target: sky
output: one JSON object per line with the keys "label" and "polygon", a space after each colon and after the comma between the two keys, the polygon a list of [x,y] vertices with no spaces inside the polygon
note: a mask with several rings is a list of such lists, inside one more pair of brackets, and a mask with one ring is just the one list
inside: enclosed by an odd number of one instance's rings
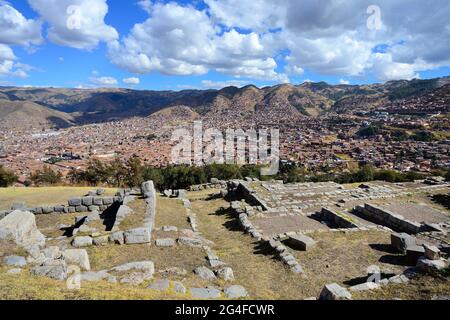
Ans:
{"label": "sky", "polygon": [[420,78],[425,79],[450,75],[450,0],[277,0],[197,0],[169,1],[133,0],[0,0],[0,86],[62,87],[79,88],[116,87],[151,90],[215,89],[231,85],[240,87],[249,84],[264,86],[285,83],[299,84],[308,81],[325,81],[331,84],[352,84],[381,83],[392,80]]}

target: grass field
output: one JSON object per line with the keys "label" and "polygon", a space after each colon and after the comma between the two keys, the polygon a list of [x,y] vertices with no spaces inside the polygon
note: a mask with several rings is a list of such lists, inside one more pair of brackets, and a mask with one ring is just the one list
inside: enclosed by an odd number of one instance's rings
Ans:
{"label": "grass field", "polygon": [[[10,209],[11,205],[16,202],[25,202],[29,207],[45,205],[55,205],[66,204],[68,199],[72,197],[82,196],[95,189],[91,187],[48,187],[28,188],[22,187],[18,188],[12,187],[10,188],[0,188],[0,210],[6,210]],[[106,195],[114,195],[118,189],[111,188],[106,189]]]}

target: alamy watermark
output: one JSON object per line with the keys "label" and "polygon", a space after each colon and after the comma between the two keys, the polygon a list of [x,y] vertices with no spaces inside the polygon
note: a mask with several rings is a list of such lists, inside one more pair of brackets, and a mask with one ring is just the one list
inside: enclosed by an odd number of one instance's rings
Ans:
{"label": "alamy watermark", "polygon": [[71,5],[67,7],[66,12],[68,16],[66,23],[66,27],[70,30],[77,30],[81,29],[82,15],[82,11],[80,6],[76,5]]}
{"label": "alamy watermark", "polygon": [[370,30],[381,30],[383,25],[381,14],[381,9],[379,6],[375,5],[370,5],[367,9],[367,14],[371,15],[367,18],[367,28]]}
{"label": "alamy watermark", "polygon": [[280,134],[278,129],[270,129],[270,136],[268,129],[251,129],[245,131],[241,129],[225,129],[225,137],[222,131],[214,128],[203,130],[203,125],[202,121],[196,121],[193,126],[193,130],[184,129],[178,129],[173,132],[171,142],[178,142],[172,149],[171,155],[173,164],[183,164],[200,166],[211,164],[235,164],[242,165],[247,164],[262,165],[261,171],[261,175],[270,176],[277,174],[279,169],[280,151],[280,144],[279,142]]}

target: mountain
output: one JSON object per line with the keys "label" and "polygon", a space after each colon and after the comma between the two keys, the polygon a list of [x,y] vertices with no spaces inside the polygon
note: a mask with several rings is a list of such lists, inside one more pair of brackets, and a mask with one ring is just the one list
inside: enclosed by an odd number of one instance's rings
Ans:
{"label": "mountain", "polygon": [[0,130],[11,130],[17,128],[24,128],[37,129],[58,127],[57,128],[72,126],[74,124],[72,116],[69,114],[54,110],[32,102],[26,101],[12,101],[0,98]]}
{"label": "mountain", "polygon": [[[286,121],[303,117],[315,117],[329,112],[348,113],[378,109],[393,103],[407,99],[412,99],[429,94],[438,89],[450,84],[450,76],[436,79],[391,81],[384,84],[358,85],[331,85],[324,82],[313,83],[307,82],[300,85],[283,84],[271,87],[258,88],[251,85],[242,88],[228,87],[218,90],[155,91],[107,88],[97,89],[24,88],[8,87],[0,87],[0,119],[4,120],[8,116],[9,126],[22,125],[30,123],[34,126],[38,125],[61,126],[118,120],[137,116],[142,117],[149,116],[167,108],[179,107],[190,116],[211,118],[217,121],[239,121],[257,117],[264,120],[273,120]],[[25,120],[13,115],[26,114],[37,119]]]}

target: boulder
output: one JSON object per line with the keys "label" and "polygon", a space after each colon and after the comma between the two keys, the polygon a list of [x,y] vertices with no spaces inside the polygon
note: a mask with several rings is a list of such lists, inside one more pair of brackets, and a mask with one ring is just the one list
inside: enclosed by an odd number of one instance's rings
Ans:
{"label": "boulder", "polygon": [[446,264],[444,260],[432,260],[426,258],[426,257],[422,257],[418,259],[417,264],[417,268],[422,271],[426,273],[430,273],[432,274],[442,270],[446,268]]}
{"label": "boulder", "polygon": [[245,288],[239,285],[235,285],[225,288],[224,292],[227,298],[232,299],[236,299],[243,298],[248,296],[248,294]]}
{"label": "boulder", "polygon": [[175,293],[180,294],[186,294],[187,291],[184,285],[180,282],[179,281],[175,281],[174,284],[173,289]]}
{"label": "boulder", "polygon": [[167,279],[160,279],[156,280],[146,288],[149,289],[160,291],[166,291],[169,289],[170,285],[170,281]]}
{"label": "boulder", "polygon": [[33,267],[30,271],[31,274],[38,276],[43,276],[51,278],[57,280],[63,280],[67,278],[67,269],[65,265],[45,265],[43,266],[39,266]]}
{"label": "boulder", "polygon": [[349,291],[335,283],[325,285],[321,292],[319,296],[319,300],[350,300],[352,297]]}
{"label": "boulder", "polygon": [[147,182],[143,182],[141,186],[141,191],[143,195],[144,195],[148,193],[153,193],[155,191],[153,181],[145,181]]}
{"label": "boulder", "polygon": [[178,232],[178,228],[174,226],[163,226],[161,229],[162,231],[167,232]]}
{"label": "boulder", "polygon": [[304,235],[298,234],[296,234],[289,237],[288,242],[289,246],[290,246],[295,249],[298,249],[304,251],[310,250],[317,243],[313,239]]}
{"label": "boulder", "polygon": [[11,209],[12,211],[19,210],[25,211],[27,210],[27,206],[25,202],[16,202],[12,204]]}
{"label": "boulder", "polygon": [[3,258],[4,264],[5,264],[9,266],[22,267],[26,265],[27,263],[25,258],[20,256],[13,255],[11,256],[7,256]]}
{"label": "boulder", "polygon": [[118,231],[113,233],[109,236],[109,241],[110,241],[116,244],[123,245],[124,243],[124,233],[122,231]]}
{"label": "boulder", "polygon": [[171,197],[172,195],[172,190],[170,189],[168,190],[164,190],[163,193],[165,197]]}
{"label": "boulder", "polygon": [[23,211],[17,210],[12,212],[4,218],[0,220],[0,240],[7,240],[14,241],[16,244],[24,247],[36,244],[40,246],[45,246],[45,237],[37,228],[35,219],[35,215],[27,211]]}
{"label": "boulder", "polygon": [[78,207],[76,206],[81,206],[82,204],[82,199],[80,198],[72,198],[68,200],[68,201],[69,206]]}
{"label": "boulder", "polygon": [[180,244],[189,246],[194,247],[200,247],[204,244],[203,243],[200,239],[184,237],[180,237],[178,240],[178,241]]}
{"label": "boulder", "polygon": [[128,263],[118,266],[114,267],[112,270],[119,272],[124,272],[132,270],[136,270],[151,274],[153,275],[155,270],[154,267],[154,263],[151,261],[143,261],[139,262],[132,262]]}
{"label": "boulder", "polygon": [[125,205],[121,205],[118,210],[116,216],[117,219],[122,219],[129,215],[129,214],[133,213],[133,210],[127,206]]}
{"label": "boulder", "polygon": [[41,251],[45,258],[50,259],[59,259],[61,256],[61,250],[56,246],[51,246],[47,248],[46,248]]}
{"label": "boulder", "polygon": [[190,289],[191,297],[194,299],[219,299],[221,296],[221,291],[215,288],[192,288]]}
{"label": "boulder", "polygon": [[154,274],[143,272],[133,272],[125,276],[120,279],[120,283],[132,285],[139,285],[145,281],[152,279],[153,275]]}
{"label": "boulder", "polygon": [[103,195],[105,193],[105,189],[104,188],[100,188],[96,190],[96,194],[99,196]]}
{"label": "boulder", "polygon": [[391,246],[399,252],[405,254],[406,254],[407,250],[408,247],[416,245],[416,239],[412,236],[406,233],[392,233],[391,236]]}
{"label": "boulder", "polygon": [[365,291],[377,289],[381,286],[380,285],[376,283],[372,282],[367,282],[365,283],[364,283],[350,287],[349,290],[352,291]]}
{"label": "boulder", "polygon": [[108,206],[113,204],[114,202],[114,198],[112,197],[103,197],[103,205]]}
{"label": "boulder", "polygon": [[72,241],[72,246],[79,248],[91,246],[93,245],[93,240],[91,237],[87,236],[82,236],[78,237],[75,237]]}
{"label": "boulder", "polygon": [[176,243],[174,239],[166,238],[168,239],[158,239],[155,241],[155,245],[158,247],[172,247],[176,245]]}
{"label": "boulder", "polygon": [[63,255],[64,259],[68,265],[74,265],[78,266],[84,270],[86,271],[90,271],[90,264],[88,254],[86,250],[84,249],[68,249],[63,252]]}
{"label": "boulder", "polygon": [[110,277],[111,277],[107,271],[105,270],[101,270],[103,271],[96,272],[90,271],[81,273],[81,280],[84,281],[91,282],[95,282],[107,279]]}
{"label": "boulder", "polygon": [[228,267],[226,267],[219,269],[217,272],[217,276],[225,281],[233,281],[234,279],[234,274],[232,268]]}
{"label": "boulder", "polygon": [[83,205],[87,207],[91,206],[92,204],[93,206],[93,197],[91,196],[87,196],[82,198],[82,205]]}
{"label": "boulder", "polygon": [[213,271],[212,271],[206,267],[197,267],[194,271],[195,274],[201,278],[207,280],[215,280],[216,278],[216,277]]}
{"label": "boulder", "polygon": [[426,244],[424,245],[425,253],[425,257],[430,260],[439,260],[440,258],[440,250],[435,246]]}
{"label": "boulder", "polygon": [[413,245],[409,245],[406,252],[406,257],[409,264],[410,262],[410,265],[416,265],[417,262],[420,257],[425,255],[425,250],[423,246]]}
{"label": "boulder", "polygon": [[149,229],[145,228],[135,228],[137,229],[132,229],[124,232],[124,237],[126,245],[127,244],[141,244],[150,243],[151,241],[151,233]]}

